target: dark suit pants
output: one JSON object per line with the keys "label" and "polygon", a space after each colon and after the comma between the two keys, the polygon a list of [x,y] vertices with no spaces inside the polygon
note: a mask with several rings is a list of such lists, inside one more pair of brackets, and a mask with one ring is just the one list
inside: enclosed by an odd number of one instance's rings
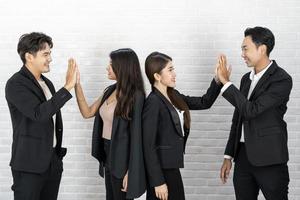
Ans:
{"label": "dark suit pants", "polygon": [[57,198],[63,167],[62,160],[58,157],[54,151],[49,167],[44,173],[39,174],[20,171],[12,170],[13,182],[12,189],[14,193],[14,200],[56,200]]}
{"label": "dark suit pants", "polygon": [[266,200],[288,200],[288,193],[289,175],[287,163],[283,164],[259,167],[251,165],[248,160],[244,143],[240,143],[238,152],[237,156],[235,160],[235,167],[234,171],[233,180],[236,198],[238,200],[257,200],[260,189],[261,190]]}
{"label": "dark suit pants", "polygon": [[111,157],[110,154],[110,140],[108,140],[104,139],[104,150],[106,155],[105,170],[105,178],[106,196],[106,200],[125,200],[126,198],[126,193],[120,190],[123,188],[123,179],[120,179],[111,174],[110,165],[109,165]]}

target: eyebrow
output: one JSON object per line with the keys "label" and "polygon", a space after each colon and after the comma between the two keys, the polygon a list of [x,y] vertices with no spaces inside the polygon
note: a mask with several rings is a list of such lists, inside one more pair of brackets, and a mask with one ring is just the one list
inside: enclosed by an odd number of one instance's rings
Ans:
{"label": "eyebrow", "polygon": [[242,45],[241,48],[246,48],[248,46],[246,45]]}

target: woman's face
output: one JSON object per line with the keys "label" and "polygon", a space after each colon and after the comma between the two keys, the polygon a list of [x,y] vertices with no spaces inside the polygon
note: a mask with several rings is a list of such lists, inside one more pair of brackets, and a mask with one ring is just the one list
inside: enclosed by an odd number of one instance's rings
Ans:
{"label": "woman's face", "polygon": [[165,86],[168,87],[174,88],[176,85],[176,75],[174,67],[172,61],[169,61],[167,64],[161,71],[158,75],[158,81]]}
{"label": "woman's face", "polygon": [[112,66],[112,62],[111,59],[106,69],[107,71],[107,73],[108,79],[112,80],[116,80],[116,76],[113,70]]}

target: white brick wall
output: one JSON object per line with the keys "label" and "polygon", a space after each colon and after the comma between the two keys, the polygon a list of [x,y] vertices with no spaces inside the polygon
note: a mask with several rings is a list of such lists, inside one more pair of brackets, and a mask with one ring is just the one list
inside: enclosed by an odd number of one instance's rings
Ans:
{"label": "white brick wall", "polygon": [[[233,67],[232,81],[238,85],[242,74],[248,71],[240,56],[240,46],[245,28],[259,25],[269,27],[275,35],[277,43],[271,57],[292,75],[294,83],[286,119],[288,123],[290,158],[289,166],[290,172],[290,199],[300,200],[300,138],[299,134],[300,116],[300,74],[299,61],[295,59],[300,56],[300,2],[296,0],[251,0],[204,1],[198,0],[186,0],[118,1],[114,0],[106,1],[87,0],[45,1],[6,1],[0,0],[0,70],[0,131],[0,200],[9,200],[13,198],[10,188],[12,182],[10,170],[8,166],[12,136],[10,117],[4,95],[4,87],[8,78],[21,67],[21,62],[16,52],[16,46],[19,36],[24,33],[34,31],[43,31],[54,39],[53,60],[51,71],[47,76],[53,81],[57,89],[63,85],[68,57],[72,56],[76,58],[80,65],[83,86],[88,99],[91,103],[109,83],[106,78],[106,68],[110,51],[123,47],[131,47],[136,51],[143,66],[145,57],[154,50],[162,51],[173,57],[177,73],[178,87],[184,93],[193,95],[202,94],[206,89],[213,74],[213,68],[217,55],[221,52],[226,53]],[[224,148],[228,136],[233,108],[220,96],[212,109],[207,111],[192,111],[192,130],[188,143],[184,170],[182,170],[187,200],[234,200],[232,183],[222,185],[218,177],[222,161]],[[90,155],[92,120],[85,120],[80,116],[74,97],[63,107],[64,131],[64,144],[69,150],[64,162],[64,171],[59,196],[60,200],[88,200],[105,199],[104,181],[97,175],[98,164]],[[149,84],[145,77],[148,92]]]}

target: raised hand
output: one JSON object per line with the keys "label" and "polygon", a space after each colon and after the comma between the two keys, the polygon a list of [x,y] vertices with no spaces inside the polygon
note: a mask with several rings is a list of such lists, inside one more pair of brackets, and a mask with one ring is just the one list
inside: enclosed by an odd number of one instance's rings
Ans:
{"label": "raised hand", "polygon": [[66,75],[66,82],[64,87],[68,90],[70,91],[75,86],[77,79],[77,65],[74,59],[72,58],[68,60],[68,69]]}
{"label": "raised hand", "polygon": [[220,55],[218,61],[217,75],[218,79],[223,85],[227,83],[227,81],[228,83],[230,78],[231,72],[231,66],[228,66],[227,64],[227,60],[225,55]]}
{"label": "raised hand", "polygon": [[79,68],[76,62],[75,62],[77,70],[76,84],[80,84],[80,73]]}

